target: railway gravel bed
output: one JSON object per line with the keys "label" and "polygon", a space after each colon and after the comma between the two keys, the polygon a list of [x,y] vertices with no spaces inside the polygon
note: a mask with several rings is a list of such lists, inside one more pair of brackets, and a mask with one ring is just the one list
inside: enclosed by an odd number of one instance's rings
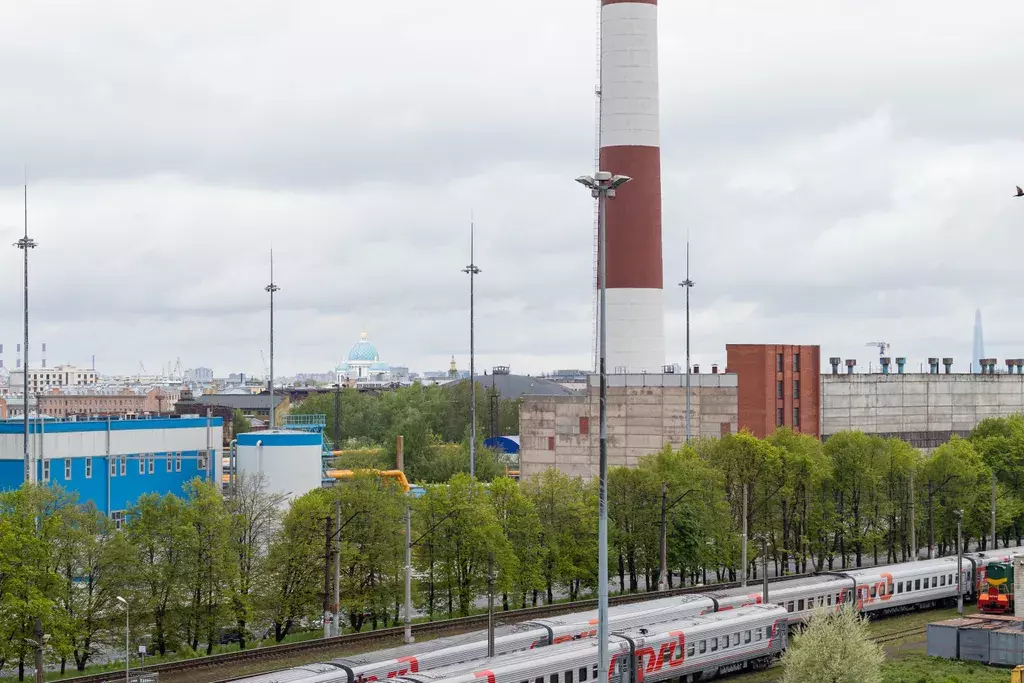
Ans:
{"label": "railway gravel bed", "polygon": [[[401,645],[405,627],[400,626],[325,638],[195,658],[151,666],[145,671],[158,673],[160,683],[225,683],[256,674],[348,655]],[[496,612],[497,624],[508,624],[597,608],[597,599],[590,599],[515,610]],[[412,624],[413,635],[420,641],[440,636],[457,634],[487,628],[487,614],[440,621]],[[680,587],[661,592],[647,592],[610,597],[610,604],[619,605],[672,596],[739,587],[738,581],[699,586]],[[62,683],[117,683],[124,680],[123,674],[105,673],[62,679]],[[800,578],[809,575],[790,575],[768,580],[771,582]],[[751,592],[760,592],[760,582],[748,583]]]}

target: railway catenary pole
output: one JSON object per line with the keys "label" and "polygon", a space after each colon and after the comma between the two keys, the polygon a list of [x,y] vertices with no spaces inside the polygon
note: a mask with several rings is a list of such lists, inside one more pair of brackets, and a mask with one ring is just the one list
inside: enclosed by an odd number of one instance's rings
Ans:
{"label": "railway catenary pole", "polygon": [[667,482],[662,482],[661,493],[660,541],[660,566],[658,586],[658,591],[663,591],[667,589]]}
{"label": "railway catenary pole", "polygon": [[411,510],[411,506],[407,504],[405,514],[405,598],[404,621],[404,643],[409,644],[414,642],[411,630],[412,602],[411,591],[412,567]]}
{"label": "railway catenary pole", "polygon": [[608,638],[608,572],[607,521],[607,367],[606,288],[607,254],[606,242],[607,234],[607,201],[615,197],[616,189],[631,180],[628,176],[616,175],[606,171],[598,171],[594,177],[582,176],[576,180],[590,189],[592,197],[599,199],[599,348],[600,402],[598,534],[598,683],[607,683],[609,663]]}
{"label": "railway catenary pole", "polygon": [[742,509],[741,559],[740,583],[743,588],[747,585],[747,562],[748,558],[747,554],[748,536],[748,488],[745,481],[742,486],[742,496],[743,500]]}
{"label": "railway catenary pole", "polygon": [[335,449],[341,449],[341,387],[340,383],[334,383],[334,410],[333,429],[334,445]]}
{"label": "railway catenary pole", "polygon": [[957,518],[957,611],[959,616],[963,616],[963,562],[962,531],[963,510],[957,510],[955,514]]}
{"label": "railway catenary pole", "polygon": [[330,637],[332,619],[331,608],[331,563],[332,541],[332,515],[325,515],[325,545],[324,568],[324,583],[323,622],[324,638]]}
{"label": "railway catenary pole", "polygon": [[997,477],[994,471],[992,475],[991,494],[991,533],[992,551],[997,548],[996,514],[997,496]]}
{"label": "railway catenary pole", "polygon": [[912,550],[911,559],[916,561],[918,552],[916,533],[915,509],[916,493],[914,486],[913,470],[909,475],[910,507],[910,515],[909,519],[910,523],[911,545]]}
{"label": "railway catenary pole", "polygon": [[[336,547],[334,553],[334,576],[331,633],[332,637],[340,635],[340,585],[341,541],[339,533],[336,543]],[[336,524],[339,529],[341,528],[341,504],[340,500],[335,500],[335,512]]]}
{"label": "railway catenary pole", "polygon": [[488,559],[488,605],[487,638],[487,656],[492,659],[495,655],[494,590],[494,553],[490,551]]}
{"label": "railway catenary pole", "polygon": [[762,593],[762,603],[767,605],[769,602],[769,591],[768,568],[767,539],[767,534],[761,534],[762,550],[762,578],[763,584]]}

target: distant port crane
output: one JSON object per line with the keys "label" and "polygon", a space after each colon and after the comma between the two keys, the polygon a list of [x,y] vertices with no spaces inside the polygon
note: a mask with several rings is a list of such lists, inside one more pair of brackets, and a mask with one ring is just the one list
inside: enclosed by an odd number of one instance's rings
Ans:
{"label": "distant port crane", "polygon": [[874,346],[878,348],[880,356],[884,356],[886,352],[891,345],[887,342],[881,341],[875,341],[873,342],[868,342],[865,346]]}

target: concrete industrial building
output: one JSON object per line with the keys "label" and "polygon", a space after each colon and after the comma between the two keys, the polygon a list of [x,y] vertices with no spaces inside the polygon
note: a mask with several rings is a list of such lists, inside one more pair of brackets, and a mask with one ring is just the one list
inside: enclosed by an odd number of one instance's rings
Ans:
{"label": "concrete industrial building", "polygon": [[[724,373],[692,374],[691,436],[699,437],[717,436],[746,429],[761,438],[770,435],[779,425],[826,440],[840,431],[855,430],[885,437],[898,437],[927,452],[957,435],[967,436],[982,419],[1024,412],[1024,359],[1008,359],[1005,372],[995,372],[995,359],[983,359],[984,374],[952,373],[953,358],[929,358],[929,373],[903,374],[907,359],[880,358],[880,372],[856,373],[857,360],[830,358],[831,372],[820,372],[820,348],[812,345],[727,345],[728,365]],[[520,472],[526,477],[552,467],[590,480],[598,470],[598,375],[589,376],[587,392],[576,396],[524,396],[520,412]],[[612,375],[608,376],[608,464],[632,466],[643,456],[658,451],[667,444],[679,446],[685,438],[685,374]]]}
{"label": "concrete industrial building", "polygon": [[[586,393],[567,396],[525,396],[520,411],[520,476],[527,477],[552,467],[587,480],[598,475],[599,407],[599,376],[590,375]],[[634,466],[641,457],[670,445],[677,447],[685,442],[685,374],[621,374],[608,376],[607,432],[609,466]],[[717,436],[738,431],[737,398],[737,375],[716,373],[691,376],[691,436]]]}
{"label": "concrete industrial building", "polygon": [[[222,474],[221,448],[223,424],[218,418],[183,417],[175,419],[164,418],[144,419],[63,421],[51,420],[30,422],[29,450],[32,466],[28,470],[33,481],[52,483],[78,495],[80,502],[93,502],[99,510],[119,523],[124,520],[124,513],[141,495],[149,493],[182,495],[183,485],[194,478],[219,482]],[[0,489],[18,488],[26,479],[23,424],[17,420],[0,422]]]}
{"label": "concrete industrial building", "polygon": [[[883,372],[869,374],[840,372],[841,358],[831,358],[832,374],[823,375],[821,381],[821,438],[826,439],[839,431],[858,430],[867,433],[900,438],[921,449],[930,450],[946,442],[954,435],[967,436],[982,419],[1024,412],[1024,375],[1013,370],[1024,369],[1020,360],[1008,360],[1007,373],[994,373],[995,360],[984,359],[987,373],[951,373],[953,358],[943,358],[946,371],[939,373],[940,358],[929,358],[930,373],[903,374],[905,359],[897,358],[896,372],[890,372],[891,358],[881,358]],[[841,362],[847,368],[855,366],[856,360]]]}

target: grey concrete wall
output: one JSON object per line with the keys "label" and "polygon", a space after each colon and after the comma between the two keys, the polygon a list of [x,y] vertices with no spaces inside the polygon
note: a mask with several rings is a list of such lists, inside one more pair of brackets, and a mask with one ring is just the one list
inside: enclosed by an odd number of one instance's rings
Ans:
{"label": "grey concrete wall", "polygon": [[[586,394],[575,396],[524,396],[520,414],[521,476],[527,477],[554,466],[570,475],[590,479],[598,475],[599,417],[599,377],[591,376]],[[608,375],[608,457],[610,466],[635,466],[641,457],[662,449],[667,443],[677,447],[685,442],[685,374]],[[691,436],[718,436],[725,432],[735,433],[738,429],[737,379],[735,374],[691,374]]]}
{"label": "grey concrete wall", "polygon": [[947,374],[884,374],[822,375],[821,435],[823,439],[840,431],[855,430],[903,438],[920,448],[931,449],[946,441],[954,434],[967,435],[983,418],[1004,416],[1024,411],[1024,375],[1008,374],[985,375],[961,373]]}

